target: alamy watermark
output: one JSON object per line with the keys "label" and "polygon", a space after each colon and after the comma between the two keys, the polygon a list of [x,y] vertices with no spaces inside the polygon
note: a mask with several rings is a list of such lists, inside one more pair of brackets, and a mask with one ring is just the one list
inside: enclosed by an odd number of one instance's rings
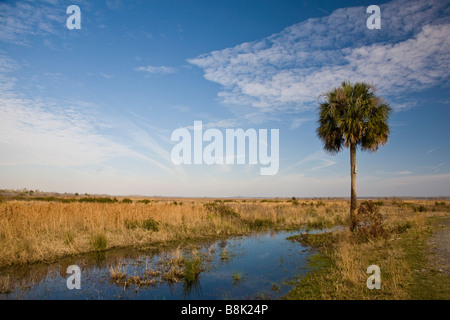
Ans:
{"label": "alamy watermark", "polygon": [[370,29],[381,29],[381,11],[379,6],[375,5],[371,5],[366,9],[366,13],[371,13],[371,16],[367,19],[366,24],[367,28]]}
{"label": "alamy watermark", "polygon": [[[248,159],[248,164],[252,165],[259,164],[266,166],[260,168],[260,175],[276,175],[279,169],[279,129],[270,129],[270,156],[269,154],[268,129],[262,129],[257,130],[253,129],[225,129],[225,137],[219,129],[214,128],[210,128],[203,132],[203,126],[202,121],[194,121],[193,136],[191,134],[190,130],[186,128],[181,128],[174,130],[171,136],[171,141],[179,142],[172,148],[171,156],[172,162],[178,165],[183,164],[205,164],[209,165],[216,164],[220,165],[227,164],[246,164]],[[204,147],[204,142],[208,142]]]}
{"label": "alamy watermark", "polygon": [[68,14],[72,14],[67,18],[66,25],[69,30],[77,29],[81,29],[81,11],[79,6],[75,5],[71,5],[67,8],[66,13]]}
{"label": "alamy watermark", "polygon": [[368,277],[366,284],[368,289],[372,290],[375,289],[381,289],[381,270],[379,266],[375,265],[370,265],[367,269],[366,273],[367,273],[372,275]]}
{"label": "alamy watermark", "polygon": [[75,265],[71,265],[67,267],[66,272],[68,274],[72,274],[67,278],[66,282],[66,285],[69,290],[77,289],[81,289],[81,270],[79,266]]}

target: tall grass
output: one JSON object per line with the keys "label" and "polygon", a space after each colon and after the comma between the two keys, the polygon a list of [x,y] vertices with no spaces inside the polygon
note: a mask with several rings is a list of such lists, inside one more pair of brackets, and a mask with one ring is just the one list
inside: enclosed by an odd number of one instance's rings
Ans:
{"label": "tall grass", "polygon": [[[344,200],[305,200],[294,206],[291,200],[262,201],[248,199],[244,200],[216,201],[197,199],[184,199],[176,205],[172,201],[141,201],[133,199],[131,203],[105,198],[110,200],[77,201],[73,202],[5,200],[0,203],[0,267],[23,263],[55,260],[63,256],[94,251],[103,251],[111,248],[130,247],[150,247],[156,244],[246,233],[253,230],[274,229],[287,229],[311,227],[325,227],[348,222],[349,202]],[[379,207],[383,215],[405,217],[415,213],[427,214],[448,210],[448,202],[421,201],[415,202],[415,206],[407,205],[399,206],[391,201],[386,201]],[[426,211],[414,210],[422,205]],[[405,228],[399,224],[398,228]]]}

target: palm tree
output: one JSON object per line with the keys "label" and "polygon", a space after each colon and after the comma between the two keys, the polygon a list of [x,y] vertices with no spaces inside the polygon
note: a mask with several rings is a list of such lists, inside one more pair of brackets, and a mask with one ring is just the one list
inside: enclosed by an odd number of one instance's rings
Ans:
{"label": "palm tree", "polygon": [[358,146],[363,150],[367,150],[371,152],[376,152],[379,146],[387,143],[390,130],[387,121],[392,109],[379,97],[375,95],[376,88],[371,85],[364,83],[356,83],[352,85],[350,82],[343,82],[341,87],[335,88],[323,94],[325,101],[320,103],[317,133],[324,145],[324,149],[328,152],[334,154],[338,153],[343,147],[350,148],[351,184],[351,202],[350,211],[351,229],[354,229],[356,221],[356,175],[357,171],[356,160],[356,151]]}

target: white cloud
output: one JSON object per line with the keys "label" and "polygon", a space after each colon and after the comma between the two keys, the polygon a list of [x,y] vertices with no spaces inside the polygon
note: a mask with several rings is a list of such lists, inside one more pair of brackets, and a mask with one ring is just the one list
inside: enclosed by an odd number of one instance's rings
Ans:
{"label": "white cloud", "polygon": [[108,80],[111,79],[115,78],[114,77],[113,75],[102,73],[104,72],[100,72],[100,75],[104,78]]}
{"label": "white cloud", "polygon": [[290,165],[281,171],[280,170],[280,174],[289,173],[292,169],[297,168],[297,173],[300,165],[311,167],[311,164],[315,165],[307,170],[310,172],[325,168],[336,164],[337,162],[331,159],[332,158],[322,150],[310,154],[301,160],[294,163]]}
{"label": "white cloud", "polygon": [[293,130],[298,128],[304,123],[308,121],[309,121],[313,120],[309,118],[293,118],[292,120],[290,129]]}
{"label": "white cloud", "polygon": [[64,29],[66,19],[65,10],[60,8],[59,2],[55,1],[41,1],[37,3],[33,1],[20,1],[16,2],[9,2],[0,3],[0,41],[3,41],[16,44],[27,45],[31,44],[28,36],[55,34],[61,34]]}
{"label": "white cloud", "polygon": [[136,157],[137,154],[123,146],[97,133],[95,121],[77,111],[77,107],[73,105],[61,108],[47,102],[37,101],[10,96],[0,95],[0,102],[0,146],[3,151],[0,156],[0,162],[4,165],[24,165],[29,164],[63,166],[75,166],[103,162],[115,157],[126,155]]}
{"label": "white cloud", "polygon": [[120,0],[106,0],[106,6],[111,10],[117,10],[121,8],[122,6],[122,1]]}
{"label": "white cloud", "polygon": [[298,112],[308,110],[316,106],[319,94],[337,85],[346,80],[371,82],[379,89],[381,94],[389,99],[395,110],[404,109],[409,105],[398,95],[429,87],[439,83],[448,77],[448,66],[450,62],[450,25],[448,15],[448,3],[437,1],[408,1],[399,0],[381,5],[383,24],[382,30],[367,30],[366,21],[369,15],[365,13],[365,7],[357,7],[338,9],[327,17],[311,19],[291,26],[279,33],[258,41],[244,43],[235,47],[213,52],[188,60],[188,62],[202,68],[206,79],[222,85],[222,90],[218,95],[225,104],[250,105],[264,112],[292,110]]}
{"label": "white cloud", "polygon": [[135,68],[135,71],[144,72],[146,72],[152,74],[171,74],[176,72],[176,69],[172,67],[164,66],[152,66],[148,65],[150,66],[143,66]]}

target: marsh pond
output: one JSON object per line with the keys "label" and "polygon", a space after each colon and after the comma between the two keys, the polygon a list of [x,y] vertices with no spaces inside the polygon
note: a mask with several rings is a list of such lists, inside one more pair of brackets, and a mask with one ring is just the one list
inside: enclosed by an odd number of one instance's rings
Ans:
{"label": "marsh pond", "polygon": [[[155,300],[188,299],[216,300],[235,299],[279,299],[289,291],[307,271],[308,259],[312,252],[297,242],[286,239],[303,231],[296,231],[273,231],[259,232],[241,236],[211,240],[193,244],[176,246],[144,251],[130,250],[112,250],[62,259],[52,264],[37,264],[18,266],[1,270],[3,286],[0,299],[151,299]],[[71,273],[67,273],[67,268],[73,265],[79,266],[79,278],[80,289],[69,289],[68,284],[73,287],[75,280]]]}

